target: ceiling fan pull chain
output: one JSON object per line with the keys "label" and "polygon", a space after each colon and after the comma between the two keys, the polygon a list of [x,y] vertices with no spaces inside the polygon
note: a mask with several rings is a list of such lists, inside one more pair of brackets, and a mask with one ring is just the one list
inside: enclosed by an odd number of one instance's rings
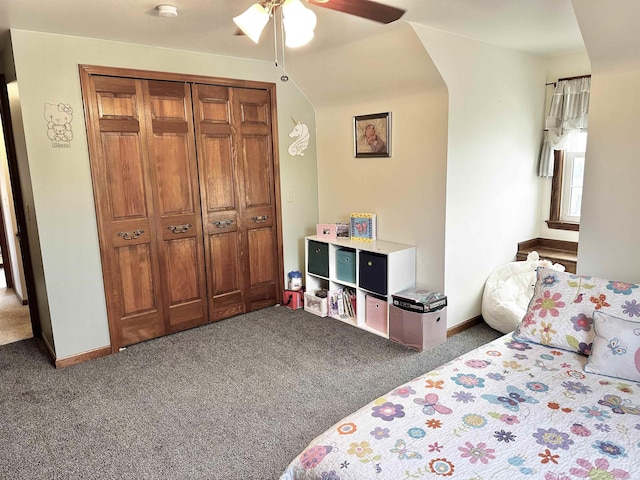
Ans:
{"label": "ceiling fan pull chain", "polygon": [[283,75],[280,78],[282,82],[286,82],[290,79],[286,73],[285,51],[285,47],[284,36],[285,35],[284,28],[284,14],[282,9],[278,9],[280,10],[280,22],[281,38],[282,60]]}
{"label": "ceiling fan pull chain", "polygon": [[277,68],[278,64],[278,59],[277,38],[277,31],[276,12],[272,12],[273,20],[274,40],[274,47],[275,65]]}

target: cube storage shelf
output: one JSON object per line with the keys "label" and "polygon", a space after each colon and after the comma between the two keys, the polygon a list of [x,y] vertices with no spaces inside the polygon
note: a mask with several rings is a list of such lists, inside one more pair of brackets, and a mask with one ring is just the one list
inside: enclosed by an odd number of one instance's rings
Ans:
{"label": "cube storage shelf", "polygon": [[[392,305],[391,295],[404,289],[415,286],[416,264],[416,247],[378,240],[369,242],[354,240],[347,238],[325,239],[314,236],[305,237],[305,288],[308,293],[321,289],[332,291],[348,287],[356,292],[356,315],[352,317],[333,315],[331,317],[388,339],[388,306]],[[376,316],[367,319],[367,312]],[[311,313],[319,314],[317,308]],[[350,260],[354,266],[349,267]]]}

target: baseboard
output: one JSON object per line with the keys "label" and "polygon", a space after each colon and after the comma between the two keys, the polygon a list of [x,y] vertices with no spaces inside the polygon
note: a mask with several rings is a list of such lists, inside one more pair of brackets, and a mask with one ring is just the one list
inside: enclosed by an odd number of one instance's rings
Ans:
{"label": "baseboard", "polygon": [[23,306],[28,305],[28,300],[20,296],[15,288],[13,288],[14,293],[19,302],[23,305]]}
{"label": "baseboard", "polygon": [[82,353],[61,358],[55,358],[55,353],[54,355],[56,368],[63,368],[67,367],[90,360],[102,357],[111,354],[111,346],[105,346],[93,350],[87,351]]}
{"label": "baseboard", "polygon": [[48,340],[45,335],[41,333],[41,338],[43,341],[48,350],[52,360],[55,365],[56,356],[53,348],[50,344]]}
{"label": "baseboard", "polygon": [[481,315],[478,315],[467,320],[447,330],[447,337],[457,334],[484,321]]}

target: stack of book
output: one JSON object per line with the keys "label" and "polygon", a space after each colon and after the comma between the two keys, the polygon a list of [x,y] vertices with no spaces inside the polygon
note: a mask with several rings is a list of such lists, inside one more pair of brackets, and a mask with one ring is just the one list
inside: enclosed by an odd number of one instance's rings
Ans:
{"label": "stack of book", "polygon": [[430,291],[426,289],[416,288],[408,288],[392,295],[393,305],[402,309],[422,313],[426,313],[439,310],[447,306],[447,297],[441,293]]}
{"label": "stack of book", "polygon": [[354,288],[345,287],[344,288],[333,290],[329,292],[329,308],[328,315],[334,317],[338,317],[342,319],[348,319],[346,318],[356,317],[356,292]]}

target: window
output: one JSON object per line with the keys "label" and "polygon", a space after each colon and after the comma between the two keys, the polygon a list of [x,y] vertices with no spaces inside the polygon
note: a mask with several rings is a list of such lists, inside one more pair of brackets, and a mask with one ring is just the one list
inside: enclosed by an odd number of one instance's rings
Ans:
{"label": "window", "polygon": [[570,142],[565,151],[554,151],[554,173],[552,185],[550,217],[547,223],[549,228],[569,230],[579,230],[581,208],[587,132],[583,130],[575,135]]}

